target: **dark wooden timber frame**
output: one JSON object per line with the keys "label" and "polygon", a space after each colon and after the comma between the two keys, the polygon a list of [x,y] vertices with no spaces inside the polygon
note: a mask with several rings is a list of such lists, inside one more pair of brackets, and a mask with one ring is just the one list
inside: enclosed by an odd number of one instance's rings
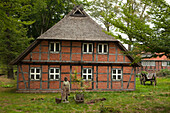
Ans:
{"label": "dark wooden timber frame", "polygon": [[[32,52],[31,50],[30,54],[35,53],[39,53],[39,60],[31,60],[32,56],[31,56],[30,60],[22,60],[22,64],[21,66],[21,62],[18,66],[18,69],[21,68],[21,72],[22,71],[22,65],[27,65],[29,66],[29,70],[30,72],[30,65],[40,65],[41,71],[42,72],[44,73],[42,69],[42,65],[48,65],[48,79],[47,81],[43,81],[42,78],[42,74],[41,72],[40,85],[40,89],[30,89],[30,73],[29,71],[28,74],[28,81],[25,81],[25,78],[23,78],[23,81],[19,81],[18,79],[17,86],[18,87],[18,83],[20,82],[24,82],[25,86],[25,89],[20,89],[18,88],[18,90],[61,90],[61,83],[64,81],[61,81],[61,77],[63,73],[61,71],[62,65],[66,65],[70,66],[70,73],[73,74],[72,66],[81,66],[81,70],[83,67],[84,66],[92,66],[92,90],[99,90],[98,83],[105,82],[103,83],[107,82],[107,88],[105,89],[99,89],[102,90],[112,90],[116,91],[123,90],[135,90],[133,89],[128,89],[130,83],[133,83],[135,84],[135,79],[134,82],[131,81],[131,76],[135,74],[136,73],[123,73],[124,67],[132,67],[128,65],[132,62],[125,62],[125,56],[123,56],[123,62],[119,62],[117,61],[118,55],[124,55],[122,54],[118,54],[117,46],[115,47],[111,47],[109,46],[109,42],[102,42],[108,44],[108,53],[104,55],[107,55],[107,61],[105,62],[99,62],[98,59],[98,43],[103,43],[101,42],[96,42],[96,47],[94,43],[94,42],[87,41],[81,42],[81,45],[82,46],[74,46],[72,45],[73,41],[72,41],[70,41],[70,46],[62,46],[62,41],[57,40],[50,40],[49,42],[48,40],[48,45],[42,45],[39,41],[39,52]],[[59,85],[59,89],[50,89],[49,71],[50,65],[59,65],[60,67],[60,76]],[[82,49],[83,43],[91,43],[93,44],[92,61],[83,61],[83,53],[81,50],[81,53],[72,53],[72,47],[77,47]],[[59,54],[60,56],[59,61],[54,60],[50,60],[50,50],[47,52],[42,52],[42,50],[41,50],[43,46],[47,46],[49,47],[50,42],[59,42],[60,44],[60,50]],[[122,79],[120,80],[121,84],[121,89],[111,89],[113,88],[112,85],[113,80],[112,77],[112,67],[115,66],[120,66],[122,71]],[[72,54],[81,54],[81,61],[82,63],[74,61],[72,61]],[[98,78],[98,74],[107,74],[107,81],[99,81]],[[99,66],[107,66],[107,73],[99,73],[98,70]],[[70,54],[70,61],[62,61],[62,54]],[[48,60],[41,60],[41,54],[43,53],[47,53],[48,55]],[[70,47],[70,51],[69,53],[63,52],[61,52],[62,47]],[[109,59],[109,55],[115,55],[116,60],[114,62],[110,62]],[[123,81],[123,76],[125,75],[130,75],[130,77],[129,81]],[[47,89],[42,89],[42,82],[48,82]],[[115,54],[113,54],[109,53],[109,48],[115,48],[116,51]],[[124,82],[128,82],[127,89],[125,89],[123,88],[123,84]],[[74,82],[74,80],[73,82],[70,74],[70,83]],[[96,73],[94,73],[94,66],[96,66]],[[94,55],[96,55],[96,61],[94,61]],[[96,83],[96,89],[94,89],[94,83]],[[28,87],[26,87],[26,82],[29,82],[28,83]],[[23,73],[27,73],[26,72],[22,72],[22,76],[24,77],[23,74]],[[96,74],[96,78],[94,78],[94,74]],[[111,71],[109,73],[109,69],[110,67]],[[109,82],[109,76],[111,77]],[[70,88],[72,88],[72,85],[70,85]],[[75,42],[79,42],[81,41],[74,41]],[[96,53],[93,51],[96,50]],[[36,47],[35,45],[34,48]],[[114,41],[113,43],[115,43]],[[110,89],[109,87],[110,85]],[[18,74],[19,76],[19,73]],[[81,74],[82,76],[82,73]]]}
{"label": "dark wooden timber frame", "polygon": [[150,73],[154,73],[161,70],[162,69],[168,69],[169,66],[168,65],[166,66],[162,66],[162,62],[170,62],[169,60],[143,60],[141,61],[148,62],[155,62],[155,66],[148,66],[136,67],[136,71],[137,73],[141,73],[141,71],[146,71]]}
{"label": "dark wooden timber frame", "polygon": [[[134,75],[135,75],[134,67],[132,68],[131,73],[127,73],[123,73],[123,69],[124,67],[128,67],[130,66],[115,65],[89,65],[91,66],[92,66],[92,89],[90,90],[98,90],[99,88],[98,87],[98,83],[105,82],[107,82],[107,88],[105,89],[100,89],[101,90],[108,90],[112,91],[111,90],[115,91],[128,90],[126,91],[131,90],[136,90],[134,89],[128,89],[130,83],[134,83],[135,85],[135,78],[134,81],[131,81],[131,76]],[[61,72],[61,67],[63,67],[59,64],[55,64],[58,65],[59,65],[60,69],[60,76],[59,85],[59,89],[50,89],[49,84],[50,86],[49,73],[49,68],[52,66],[48,65],[48,80],[46,81],[42,81],[42,73],[44,73],[42,69],[42,66],[47,64],[33,64],[36,65],[40,65],[40,67],[39,67],[41,70],[41,75],[40,80],[36,80],[36,81],[40,81],[40,89],[30,89],[30,65],[34,65],[32,64],[26,64],[28,63],[22,65],[28,65],[29,67],[29,72],[23,72],[22,70],[22,66],[20,63],[18,70],[20,67],[21,72],[20,73],[22,74],[23,80],[21,81],[18,80],[17,83],[17,88],[19,83],[20,82],[24,82],[25,88],[26,89],[18,89],[19,91],[21,90],[25,91],[23,90],[50,90],[48,91],[57,90],[61,90],[61,82],[64,82],[60,80],[62,79],[61,78],[62,74],[66,74]],[[112,84],[113,86],[112,81],[113,83],[112,76],[112,67],[114,66],[121,66],[122,74],[122,79],[120,80],[121,84],[121,89],[112,89]],[[83,69],[83,66],[90,66],[88,65],[90,64],[85,64],[81,65],[77,64],[67,65],[69,64],[63,64],[66,65],[70,66],[70,73],[74,74],[72,68],[72,66],[81,66],[81,69]],[[107,81],[98,81],[98,74],[107,74]],[[99,73],[98,70],[98,66],[107,66],[107,73]],[[128,75],[130,74],[130,78],[129,81],[123,81],[123,75]],[[42,82],[47,82],[48,84],[47,89],[42,89]],[[124,82],[128,82],[127,89],[123,89],[123,84]],[[23,75],[24,73],[28,73],[28,80],[27,82],[24,77]],[[96,66],[96,73],[94,73],[94,66]],[[70,83],[74,82],[73,80],[72,82],[71,76],[70,74]],[[111,75],[111,81],[109,81],[109,75]],[[94,89],[94,83],[96,83],[96,89]],[[94,78],[94,74],[96,74],[96,78]],[[27,88],[26,84],[28,81],[28,86]],[[111,70],[109,73],[109,68],[111,68]],[[111,88],[109,88],[109,83],[111,86]],[[70,87],[71,88],[72,88],[71,84]],[[96,81],[93,80],[97,79],[96,80]],[[82,70],[81,73],[82,75]],[[53,63],[52,65],[54,65]],[[133,72],[134,70],[134,74]],[[79,72],[78,74],[80,74]],[[58,81],[57,79],[56,81]],[[74,90],[73,88],[72,90]]]}

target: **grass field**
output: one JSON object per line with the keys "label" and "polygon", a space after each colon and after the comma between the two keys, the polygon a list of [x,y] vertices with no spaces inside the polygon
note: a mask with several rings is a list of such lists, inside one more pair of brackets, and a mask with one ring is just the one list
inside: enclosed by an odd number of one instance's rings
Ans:
{"label": "grass field", "polygon": [[[80,113],[85,112],[83,113],[90,112],[88,113],[95,112],[101,112],[126,113],[159,113],[170,113],[170,78],[158,78],[157,81],[157,86],[150,85],[146,85],[144,86],[139,84],[139,80],[137,78],[137,82],[136,91],[120,92],[86,92],[85,95],[85,103],[82,104],[76,104],[73,98],[75,94],[73,93],[72,92],[69,98],[70,103],[64,103],[56,104],[55,101],[55,97],[60,98],[61,94],[60,93],[40,94],[31,94],[15,93],[16,88],[0,88],[0,113],[7,113],[24,112],[22,113],[28,112],[32,112],[53,113],[58,113],[62,112],[69,113]],[[86,101],[87,102],[93,99],[98,99],[101,98],[106,98],[106,100],[101,102],[97,102],[94,104],[86,104]],[[0,84],[1,86],[2,82],[7,82],[9,84],[15,84],[15,81],[6,80],[6,79],[1,77],[0,80]],[[43,98],[44,100],[40,99]]]}

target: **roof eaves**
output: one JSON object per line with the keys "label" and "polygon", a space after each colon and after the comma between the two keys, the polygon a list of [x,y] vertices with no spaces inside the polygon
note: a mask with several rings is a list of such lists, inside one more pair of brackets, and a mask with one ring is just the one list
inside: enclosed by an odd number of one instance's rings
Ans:
{"label": "roof eaves", "polygon": [[9,65],[15,65],[19,63],[32,49],[38,44],[39,44],[40,41],[38,40],[36,40],[28,47],[16,58],[9,63]]}

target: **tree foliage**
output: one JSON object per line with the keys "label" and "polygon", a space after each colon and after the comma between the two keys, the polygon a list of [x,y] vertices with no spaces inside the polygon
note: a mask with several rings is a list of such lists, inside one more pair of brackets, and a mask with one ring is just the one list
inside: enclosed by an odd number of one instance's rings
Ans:
{"label": "tree foliage", "polygon": [[13,73],[13,67],[8,64],[20,53],[26,48],[30,41],[30,40],[26,35],[27,29],[23,26],[27,24],[31,24],[34,22],[26,21],[21,21],[27,14],[29,12],[30,6],[25,4],[27,2],[23,0],[1,0],[0,3],[0,23],[1,21],[0,28],[0,60],[3,65],[5,65],[8,72],[8,78],[14,78]]}
{"label": "tree foliage", "polygon": [[[91,8],[89,9],[90,13],[90,15],[103,24],[109,33],[111,25],[109,21],[107,20],[111,20],[110,19],[116,17],[119,12],[119,7],[120,7],[119,5],[121,4],[121,0],[94,0],[89,4],[91,4]],[[110,15],[112,15],[112,17],[110,18],[109,14]]]}
{"label": "tree foliage", "polygon": [[[134,3],[135,0],[128,0],[128,2],[121,6],[121,14],[120,18],[115,18],[114,16],[110,15],[111,20],[106,20],[112,23],[110,24],[118,28],[121,33],[117,35],[113,33],[107,33],[117,38],[126,44],[133,45],[133,50],[128,53],[138,58],[140,58],[136,55],[143,54],[150,52],[153,55],[151,57],[166,55],[168,57],[170,57],[170,29],[169,27],[170,23],[170,15],[169,17],[170,8],[168,4],[163,0],[141,0],[140,4],[143,4],[141,8],[144,10],[138,10],[132,5],[134,4],[126,4],[131,1]],[[122,33],[127,34],[128,38],[123,36]],[[137,10],[130,10],[132,6]],[[107,19],[107,18],[108,17],[104,18]],[[130,9],[127,8],[129,7]],[[138,12],[133,12],[136,11]]]}
{"label": "tree foliage", "polygon": [[81,4],[88,5],[88,4],[87,0],[1,0],[0,3],[0,46],[0,63],[6,66],[7,68],[8,74],[8,78],[14,78],[13,73],[13,68],[9,63],[21,53],[29,44],[32,39],[32,37],[35,39],[60,20],[72,9],[74,5]]}
{"label": "tree foliage", "polygon": [[34,37],[35,39],[43,33],[50,28],[56,23],[62,19],[66,14],[68,14],[73,7],[74,5],[78,4],[82,4],[86,5],[88,4],[87,0],[54,0],[33,0],[35,1],[30,1],[29,5],[30,4],[33,7],[31,11],[31,14],[24,20],[28,20],[35,21],[34,23],[28,26],[28,37]]}

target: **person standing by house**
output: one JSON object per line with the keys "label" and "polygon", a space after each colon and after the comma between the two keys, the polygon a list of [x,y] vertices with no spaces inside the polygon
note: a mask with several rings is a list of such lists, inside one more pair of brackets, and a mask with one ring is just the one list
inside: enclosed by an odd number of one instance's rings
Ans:
{"label": "person standing by house", "polygon": [[68,103],[69,101],[68,102],[68,97],[70,94],[70,84],[66,76],[64,79],[64,81],[62,87],[62,99],[63,103]]}

